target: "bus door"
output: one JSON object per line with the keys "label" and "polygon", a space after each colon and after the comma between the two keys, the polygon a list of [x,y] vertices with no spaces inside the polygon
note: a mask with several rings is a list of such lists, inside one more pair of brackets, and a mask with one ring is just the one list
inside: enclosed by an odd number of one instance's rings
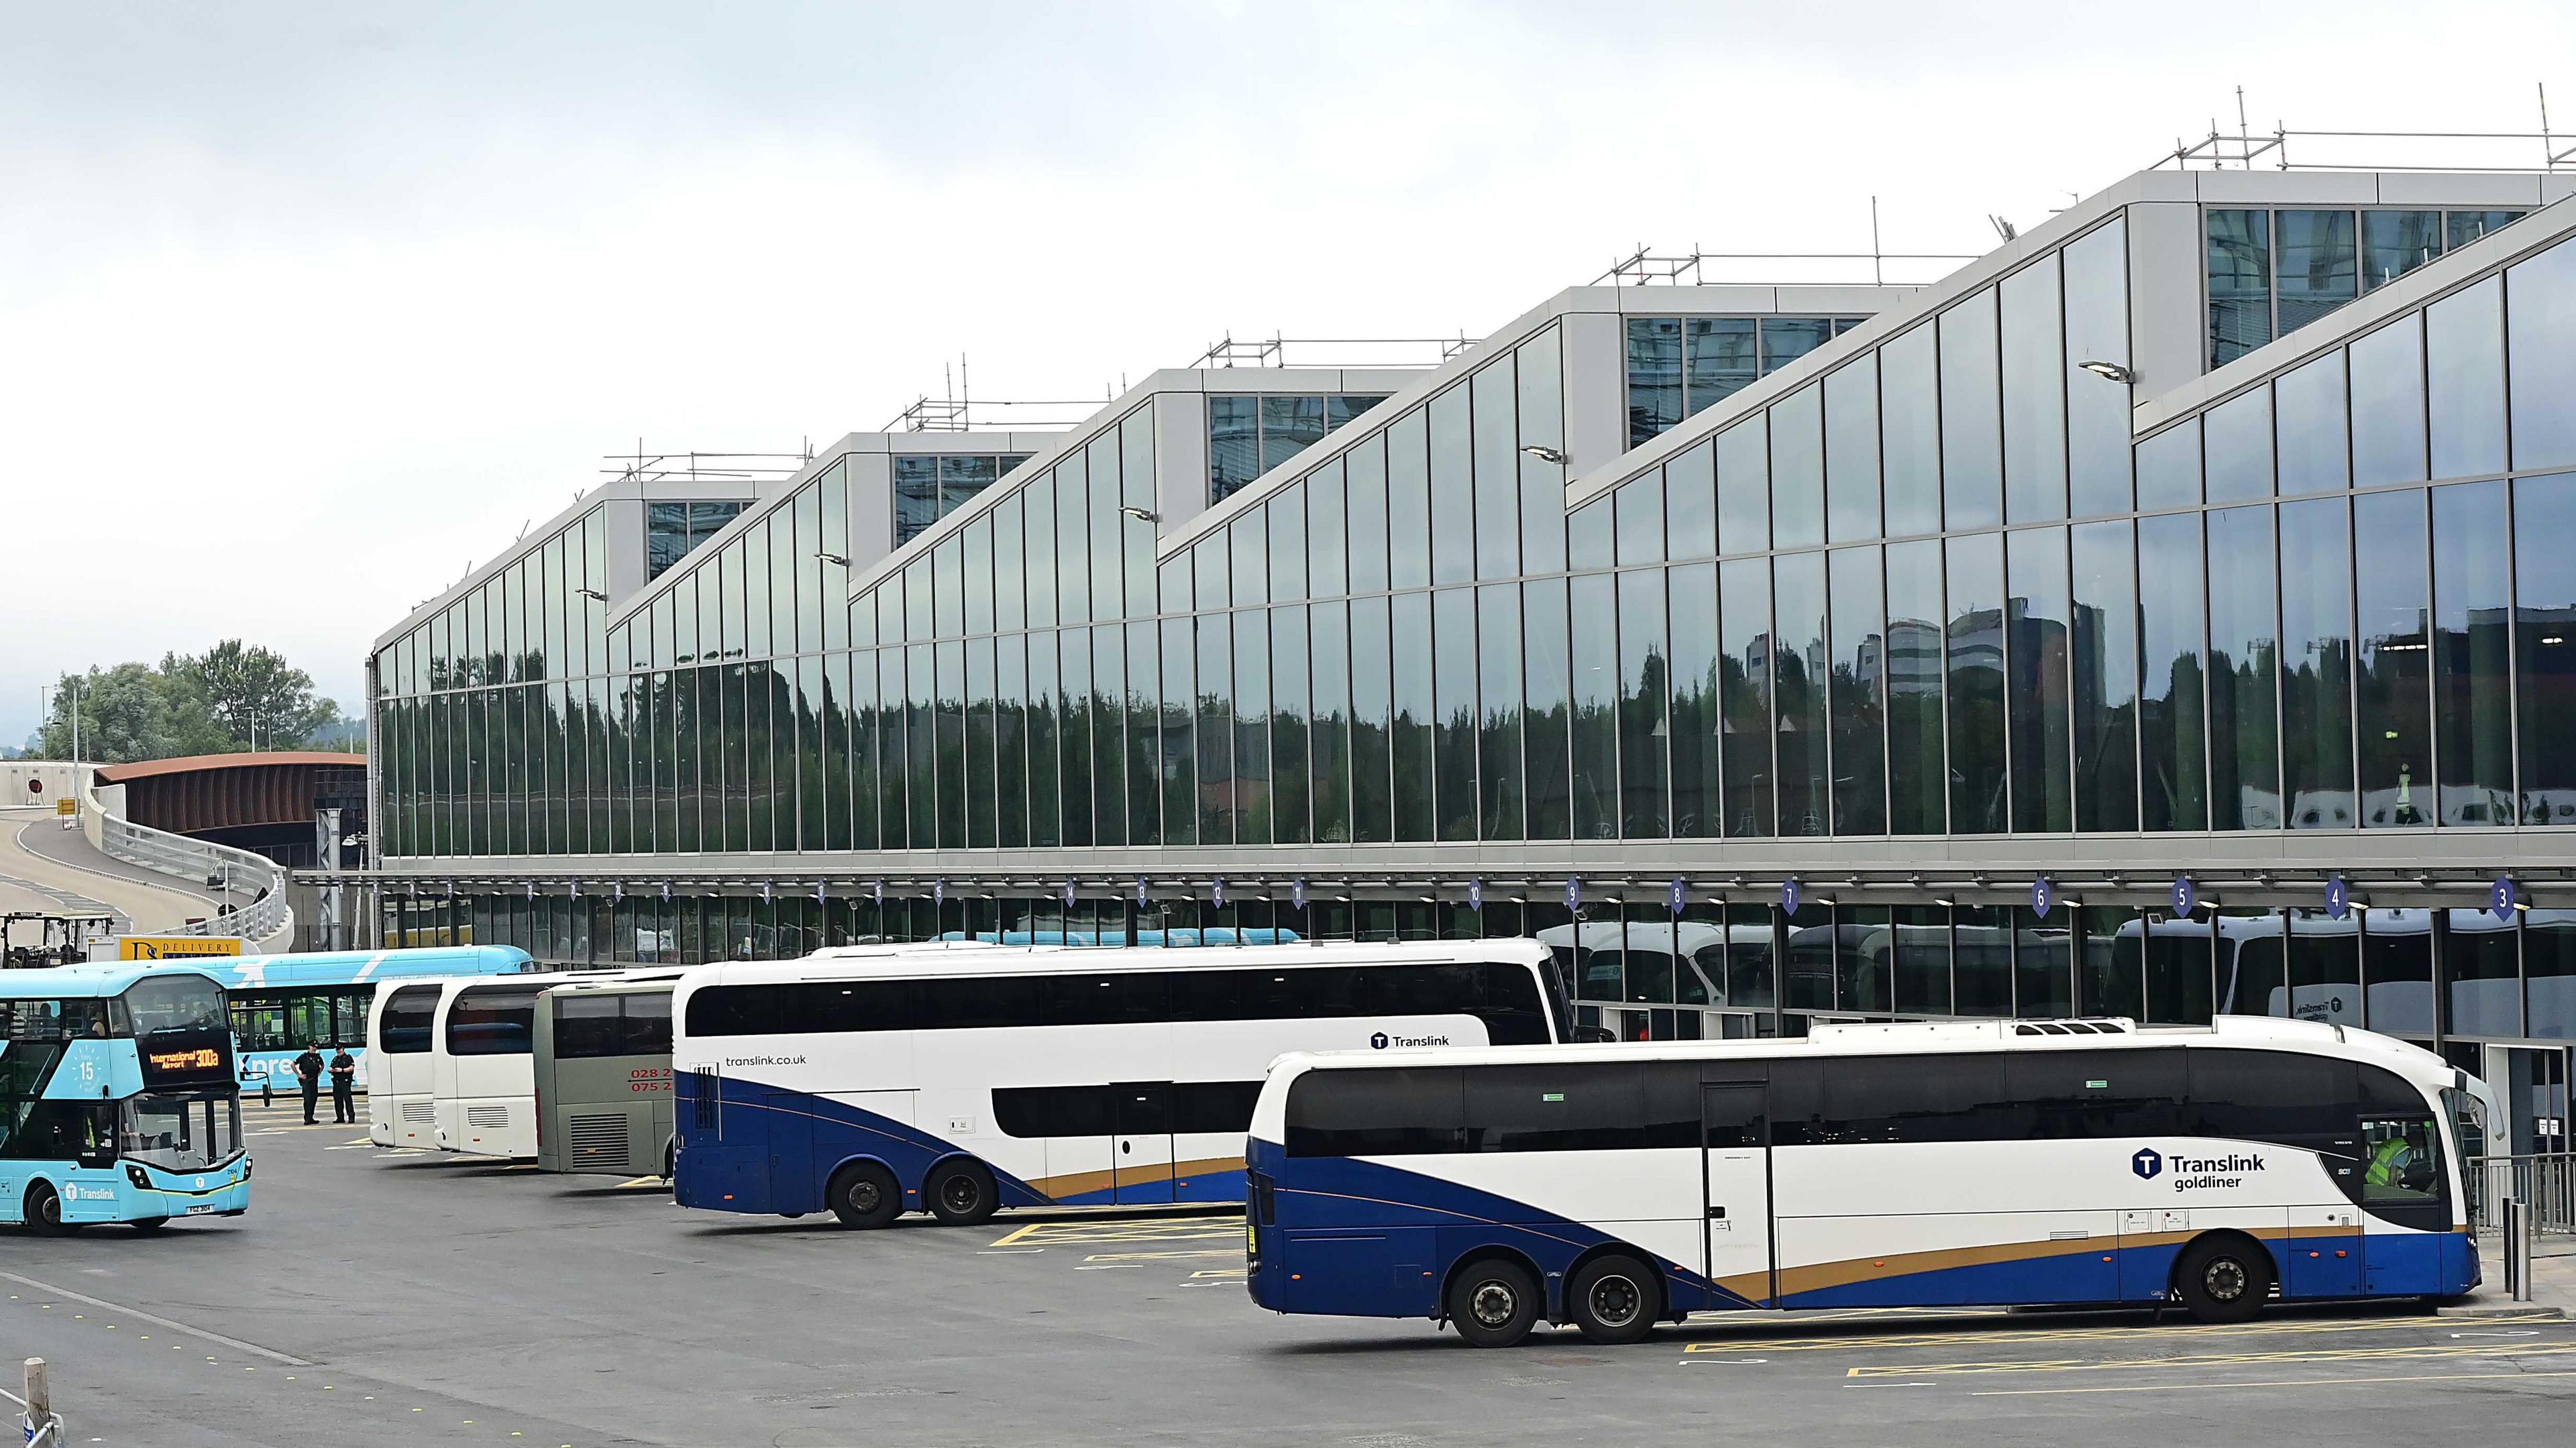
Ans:
{"label": "bus door", "polygon": [[1111,1085],[1114,1200],[1119,1203],[1168,1203],[1174,1201],[1171,1082],[1121,1083]]}
{"label": "bus door", "polygon": [[1760,1305],[1775,1297],[1766,1083],[1703,1084],[1706,1277],[1725,1291]]}
{"label": "bus door", "polygon": [[[2382,1228],[2358,1240],[2363,1250],[2367,1292],[2372,1295],[2429,1295],[2459,1290],[2459,1284],[2445,1283],[2444,1258],[2452,1212],[2447,1199],[2447,1171],[2442,1159],[2439,1130],[2430,1116],[2371,1113],[2361,1121],[2362,1207]],[[2390,1231],[2388,1225],[2412,1230]]]}

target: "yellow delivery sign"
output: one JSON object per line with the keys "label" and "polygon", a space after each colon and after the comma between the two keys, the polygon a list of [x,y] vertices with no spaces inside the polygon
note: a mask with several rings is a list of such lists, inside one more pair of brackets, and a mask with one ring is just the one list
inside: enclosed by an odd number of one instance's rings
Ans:
{"label": "yellow delivery sign", "polygon": [[124,936],[119,941],[119,959],[144,961],[221,956],[240,956],[243,942],[237,937],[164,936]]}

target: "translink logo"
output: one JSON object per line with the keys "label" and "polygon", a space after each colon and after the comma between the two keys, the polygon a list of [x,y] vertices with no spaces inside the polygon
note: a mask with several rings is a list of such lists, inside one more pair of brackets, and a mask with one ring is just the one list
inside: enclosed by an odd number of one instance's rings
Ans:
{"label": "translink logo", "polygon": [[2150,1148],[2142,1148],[2132,1157],[2132,1169],[2140,1179],[2152,1180],[2163,1171],[2164,1160],[2160,1153]]}

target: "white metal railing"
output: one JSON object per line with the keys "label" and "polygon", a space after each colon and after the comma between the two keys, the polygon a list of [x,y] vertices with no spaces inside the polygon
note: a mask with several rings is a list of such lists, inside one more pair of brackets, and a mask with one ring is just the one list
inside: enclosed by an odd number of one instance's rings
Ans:
{"label": "white metal railing", "polygon": [[[287,871],[275,862],[252,852],[138,825],[108,810],[98,796],[92,777],[82,782],[85,834],[102,854],[190,882],[193,887],[223,891],[207,920],[175,927],[173,933],[240,937],[252,946],[291,930],[293,917],[286,895]],[[236,908],[229,903],[232,890],[245,887],[257,892],[249,904]]]}

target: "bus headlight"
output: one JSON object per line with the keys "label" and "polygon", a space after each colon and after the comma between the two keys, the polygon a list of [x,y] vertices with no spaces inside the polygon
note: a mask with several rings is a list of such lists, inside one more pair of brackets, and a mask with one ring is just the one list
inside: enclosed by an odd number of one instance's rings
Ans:
{"label": "bus headlight", "polygon": [[133,1163],[127,1163],[124,1168],[129,1182],[138,1189],[151,1190],[152,1184],[148,1175],[141,1165]]}

